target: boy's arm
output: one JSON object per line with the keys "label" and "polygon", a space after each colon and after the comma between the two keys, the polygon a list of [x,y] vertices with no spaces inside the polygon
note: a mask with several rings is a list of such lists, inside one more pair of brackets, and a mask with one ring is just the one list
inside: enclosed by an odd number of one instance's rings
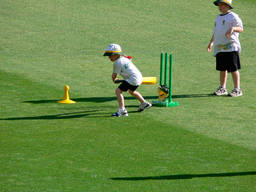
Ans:
{"label": "boy's arm", "polygon": [[119,78],[117,78],[117,74],[120,74],[121,70],[121,64],[119,62],[115,62],[113,67],[112,80],[115,84],[116,83],[115,80],[119,80]]}
{"label": "boy's arm", "polygon": [[230,38],[233,32],[239,32],[237,33],[243,32],[243,28],[238,26],[239,27],[231,27],[226,33],[226,37],[229,38]]}
{"label": "boy's arm", "polygon": [[212,52],[211,51],[213,45],[214,39],[214,34],[213,34],[208,46],[207,49],[208,52]]}
{"label": "boy's arm", "polygon": [[119,80],[119,78],[117,78],[117,73],[113,73],[112,76],[112,80],[115,84],[116,83],[115,80]]}

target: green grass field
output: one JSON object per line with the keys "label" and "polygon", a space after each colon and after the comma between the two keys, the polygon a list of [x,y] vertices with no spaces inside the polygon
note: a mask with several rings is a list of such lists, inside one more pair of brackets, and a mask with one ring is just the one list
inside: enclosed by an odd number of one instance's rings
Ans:
{"label": "green grass field", "polygon": [[[242,46],[241,61],[242,65],[241,76],[241,85],[245,96],[236,98],[224,97],[215,97],[210,95],[218,86],[219,75],[215,68],[215,58],[205,50],[212,35],[215,17],[219,13],[212,1],[198,0],[185,0],[181,1],[167,0],[154,1],[150,0],[108,0],[39,1],[33,0],[19,0],[15,1],[1,0],[0,26],[0,192],[7,192],[136,192],[256,192],[256,155],[255,58],[256,37],[255,32],[256,25],[255,14],[256,4],[254,0],[233,1],[234,11],[239,14],[244,24],[244,32],[239,36]],[[145,76],[159,76],[160,51],[172,53],[174,58],[173,100],[179,102],[180,106],[167,108],[154,107],[142,113],[136,113],[139,102],[126,93],[125,100],[130,117],[124,118],[113,118],[109,116],[118,109],[114,91],[117,86],[111,82],[112,64],[107,58],[101,56],[109,43],[117,43],[121,45],[125,53],[134,57],[134,62]],[[157,85],[143,85],[138,90],[151,102],[157,99]],[[70,87],[70,97],[78,103],[69,105],[56,103],[63,98],[63,88],[67,83]],[[227,89],[231,91],[233,86],[230,74]]]}

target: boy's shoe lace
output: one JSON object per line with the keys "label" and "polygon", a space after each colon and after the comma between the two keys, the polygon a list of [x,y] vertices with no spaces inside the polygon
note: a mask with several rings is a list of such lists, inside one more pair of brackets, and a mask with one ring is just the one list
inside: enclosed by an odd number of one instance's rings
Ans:
{"label": "boy's shoe lace", "polygon": [[243,94],[241,89],[237,88],[235,88],[235,90],[234,88],[230,94],[229,92],[229,96],[234,97],[242,96]]}
{"label": "boy's shoe lace", "polygon": [[152,104],[148,102],[144,102],[140,104],[138,111],[141,112],[145,109],[148,109],[152,107]]}
{"label": "boy's shoe lace", "polygon": [[213,94],[218,96],[227,95],[228,95],[227,89],[222,87],[221,85]]}
{"label": "boy's shoe lace", "polygon": [[128,116],[128,114],[127,110],[123,109],[125,110],[119,109],[117,112],[112,114],[113,117],[119,117],[124,116]]}

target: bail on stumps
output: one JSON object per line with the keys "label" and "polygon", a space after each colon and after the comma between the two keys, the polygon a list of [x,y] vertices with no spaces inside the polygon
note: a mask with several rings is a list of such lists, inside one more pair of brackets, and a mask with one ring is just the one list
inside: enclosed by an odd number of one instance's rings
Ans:
{"label": "bail on stumps", "polygon": [[[160,58],[160,81],[158,89],[158,92],[159,96],[157,101],[153,101],[152,104],[153,106],[166,107],[178,106],[180,104],[177,102],[172,101],[172,74],[173,60],[173,56],[172,54],[168,55],[167,51],[164,55],[164,53],[161,53]],[[168,79],[168,61],[169,63],[169,82]],[[169,60],[168,58],[169,55]]]}
{"label": "bail on stumps", "polygon": [[76,103],[76,102],[70,99],[69,96],[69,87],[70,86],[66,85],[64,87],[64,95],[63,100],[56,101],[59,103],[64,104],[71,104]]}

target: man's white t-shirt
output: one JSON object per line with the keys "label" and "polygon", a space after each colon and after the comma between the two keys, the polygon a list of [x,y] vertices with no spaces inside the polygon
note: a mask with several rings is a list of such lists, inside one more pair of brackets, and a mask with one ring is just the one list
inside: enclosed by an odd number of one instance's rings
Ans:
{"label": "man's white t-shirt", "polygon": [[240,54],[241,50],[241,47],[239,39],[239,33],[237,32],[232,33],[231,37],[229,38],[226,37],[226,32],[232,27],[239,27],[243,28],[243,27],[242,21],[236,13],[230,12],[224,15],[218,15],[215,21],[214,38],[214,55],[215,57],[217,53],[222,52],[227,52],[238,51]]}
{"label": "man's white t-shirt", "polygon": [[133,63],[127,58],[121,56],[121,57],[114,62],[113,67],[113,73],[120,74],[124,79],[126,81],[130,84],[134,86],[137,86],[141,84],[142,82],[142,75],[141,73]]}

